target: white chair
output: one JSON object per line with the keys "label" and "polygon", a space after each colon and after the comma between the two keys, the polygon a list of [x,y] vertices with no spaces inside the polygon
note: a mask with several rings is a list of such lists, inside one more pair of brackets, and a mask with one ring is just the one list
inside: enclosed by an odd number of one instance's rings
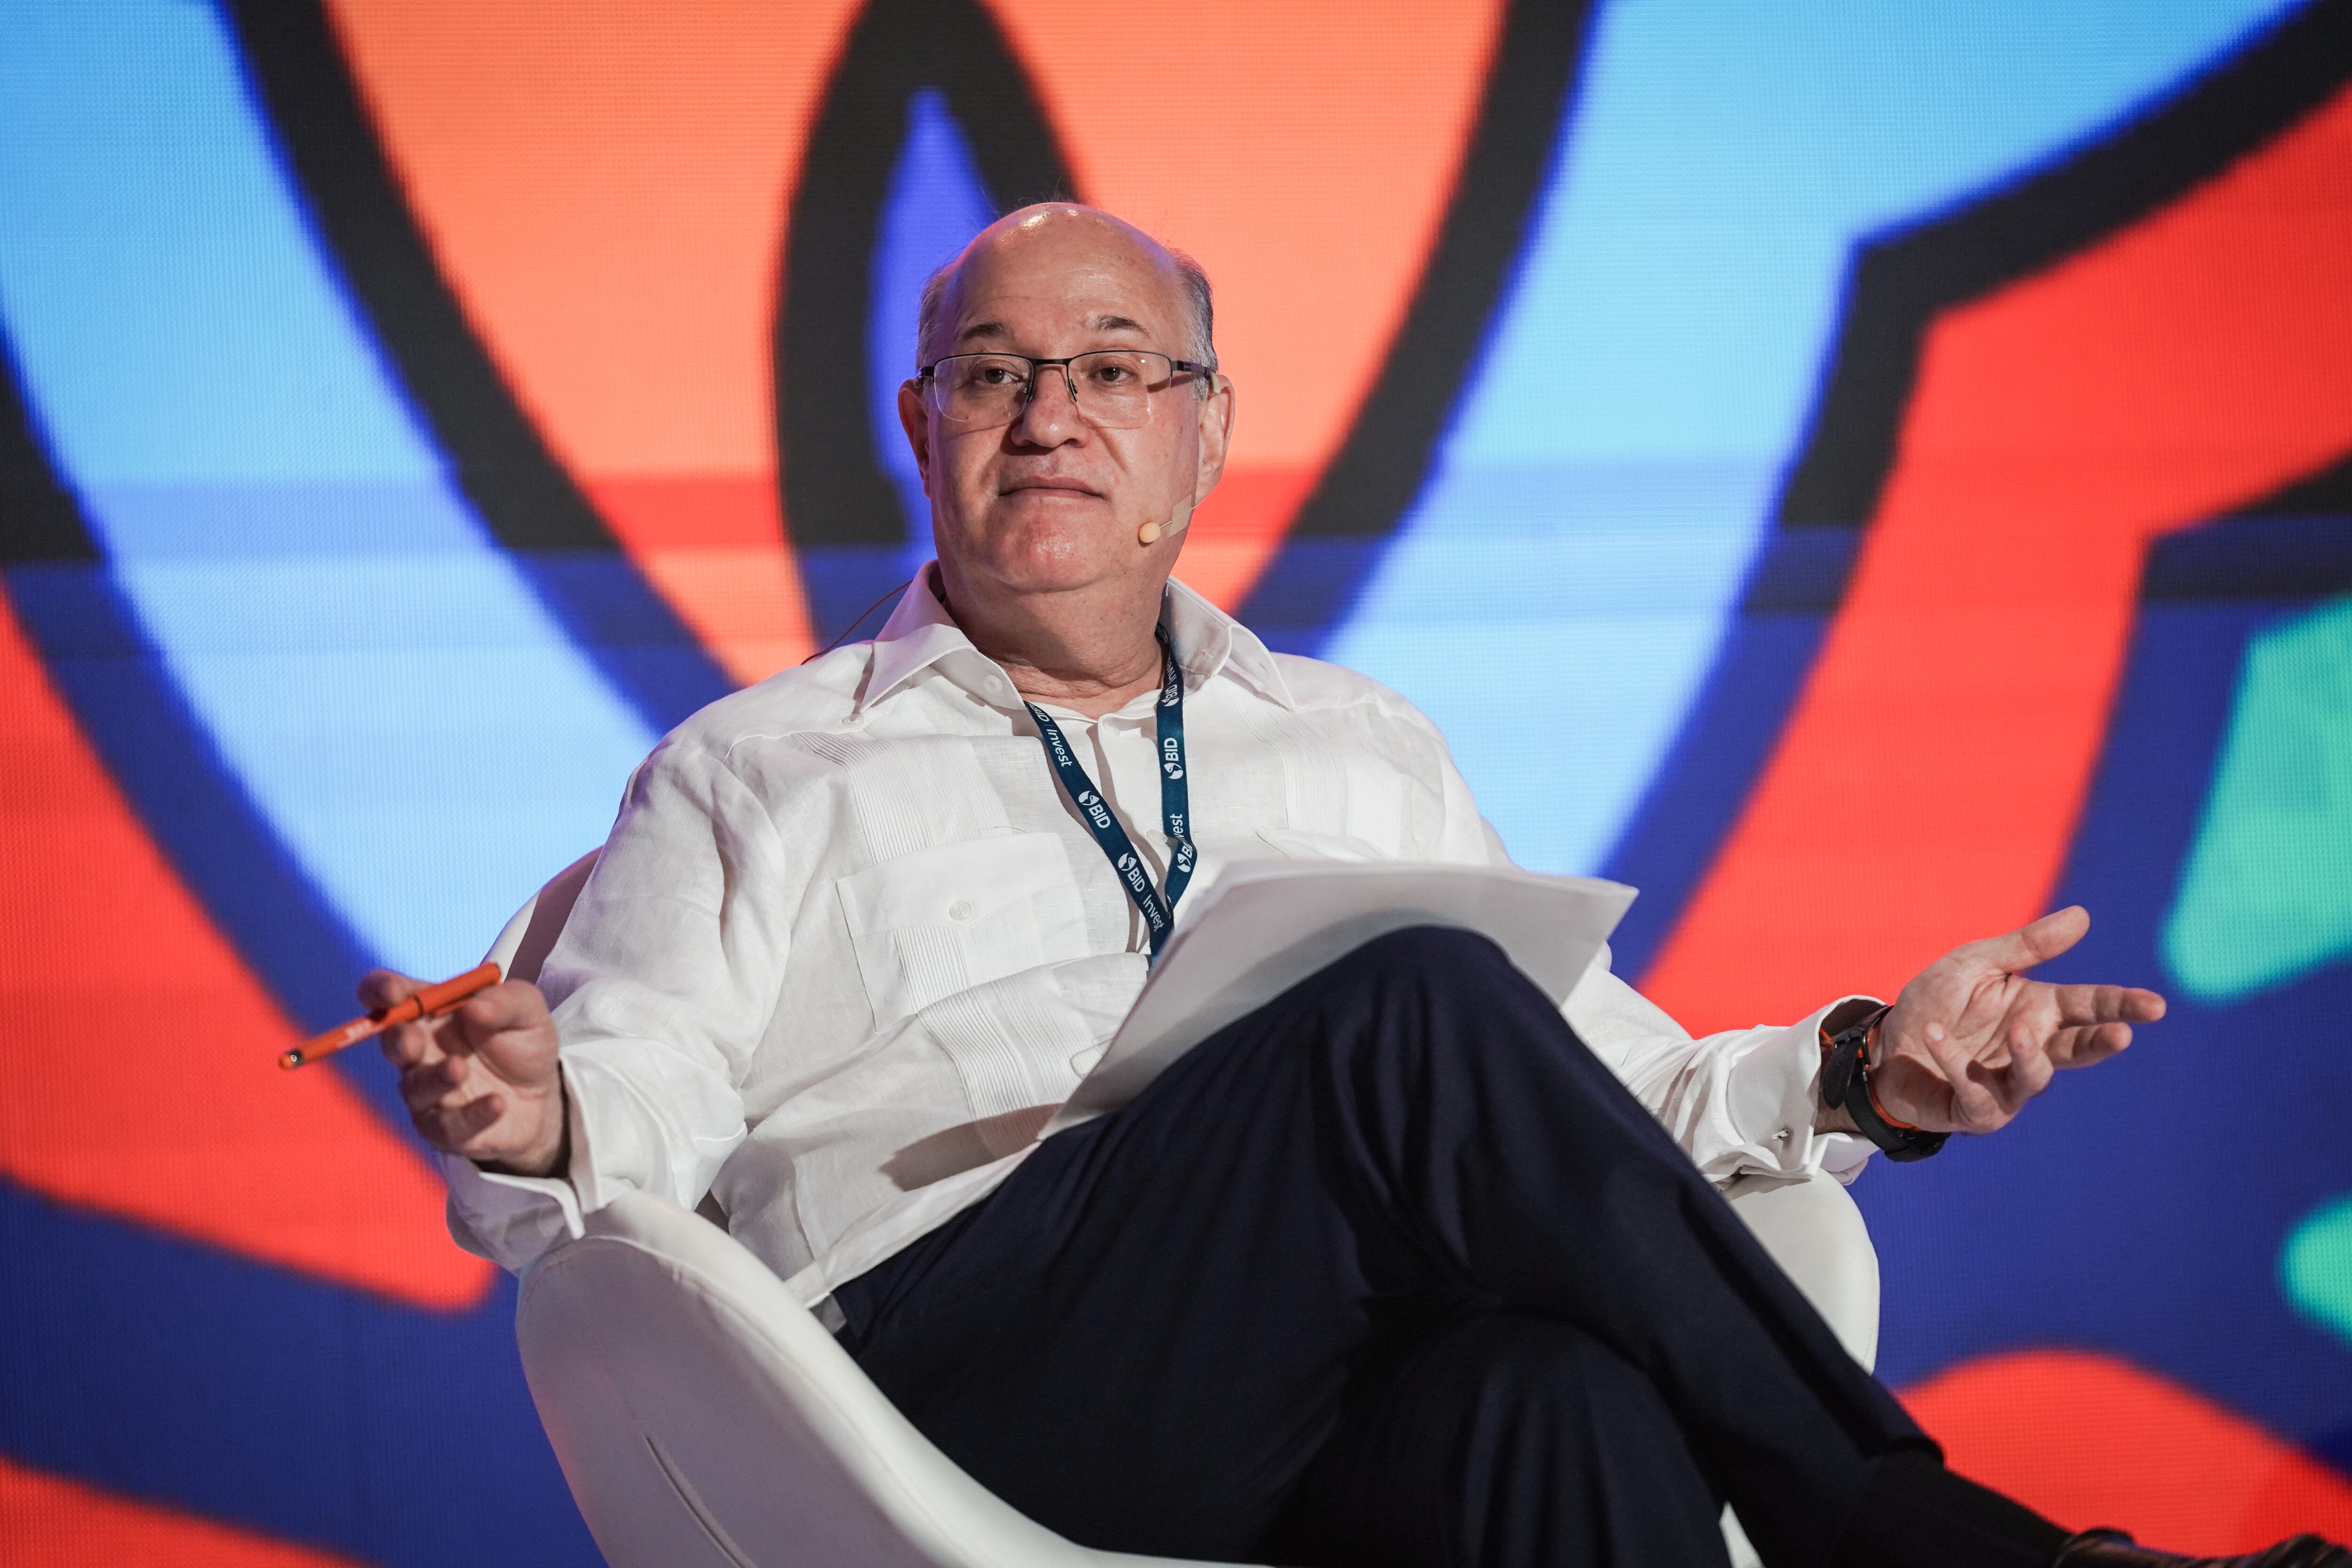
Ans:
{"label": "white chair", "polygon": [[[579,1508],[607,1562],[618,1568],[1136,1568],[1169,1561],[1083,1548],[1030,1521],[976,1483],[903,1418],[772,1271],[709,1220],[649,1194],[629,1193],[587,1220],[585,1235],[551,1249],[525,1274],[518,1309],[518,1342],[533,1399]],[[1822,1175],[1795,1184],[1745,1179],[1729,1193],[1738,1211],[1865,1367],[1874,1362],[1879,1287],[1876,1260],[1859,1211],[1837,1182]],[[489,953],[510,977],[534,980],[596,858],[592,853],[560,874],[510,921]],[[1724,1525],[1735,1564],[1757,1559],[1727,1509]]]}

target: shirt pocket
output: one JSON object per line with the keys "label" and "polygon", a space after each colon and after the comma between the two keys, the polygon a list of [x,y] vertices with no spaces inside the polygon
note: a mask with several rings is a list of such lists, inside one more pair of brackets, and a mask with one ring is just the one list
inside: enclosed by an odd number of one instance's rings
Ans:
{"label": "shirt pocket", "polygon": [[1024,833],[945,844],[902,855],[839,879],[838,895],[877,1030],[888,1026],[951,994],[1086,951],[1084,910],[1061,840],[1050,833]]}

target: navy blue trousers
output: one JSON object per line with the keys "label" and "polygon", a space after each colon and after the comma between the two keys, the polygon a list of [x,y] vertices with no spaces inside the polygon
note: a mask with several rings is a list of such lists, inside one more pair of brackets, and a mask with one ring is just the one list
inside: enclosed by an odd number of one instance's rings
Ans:
{"label": "navy blue trousers", "polygon": [[1087,1545],[1170,1556],[1357,1568],[1721,1564],[1717,1511],[1728,1498],[1773,1568],[1827,1563],[1880,1456],[1928,1446],[1892,1396],[1863,1371],[1662,1129],[1492,943],[1462,931],[1423,927],[1371,942],[1191,1051],[1122,1110],[1048,1139],[992,1196],[838,1291],[845,1347],[919,1428],[986,1486],[1036,1520]]}

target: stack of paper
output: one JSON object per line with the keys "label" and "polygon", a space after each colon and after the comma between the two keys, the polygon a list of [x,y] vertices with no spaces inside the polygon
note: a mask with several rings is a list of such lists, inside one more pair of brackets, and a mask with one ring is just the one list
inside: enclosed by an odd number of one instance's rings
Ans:
{"label": "stack of paper", "polygon": [[1636,895],[1630,887],[1597,879],[1549,876],[1515,869],[1438,864],[1269,861],[1235,863],[1183,910],[1183,920],[1108,1049],[1070,1099],[1039,1132],[1043,1137],[1114,1109],[1131,1099],[1184,1052],[1370,940],[1420,924],[1457,927],[1486,935],[1554,1002],[1564,1001]]}

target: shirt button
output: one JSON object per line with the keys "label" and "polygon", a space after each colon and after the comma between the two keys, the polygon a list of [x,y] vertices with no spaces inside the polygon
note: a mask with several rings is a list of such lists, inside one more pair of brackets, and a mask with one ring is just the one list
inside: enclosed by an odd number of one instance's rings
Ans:
{"label": "shirt button", "polygon": [[967,921],[973,918],[976,911],[974,907],[969,900],[960,900],[950,905],[948,913],[952,920],[959,921]]}
{"label": "shirt button", "polygon": [[1772,1136],[1774,1142],[1784,1144],[1789,1142],[1792,1136],[1792,1130],[1786,1127],[1776,1130]]}

